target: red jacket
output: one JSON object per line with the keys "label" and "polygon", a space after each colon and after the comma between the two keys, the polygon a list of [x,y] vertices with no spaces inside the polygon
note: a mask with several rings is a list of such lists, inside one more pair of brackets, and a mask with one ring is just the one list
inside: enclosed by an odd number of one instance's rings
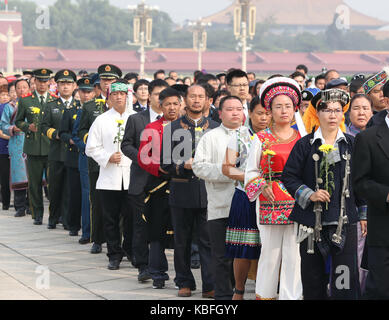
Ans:
{"label": "red jacket", "polygon": [[140,145],[138,153],[138,163],[141,168],[153,175],[159,177],[160,175],[159,166],[160,168],[160,157],[161,153],[163,132],[166,120],[163,116],[162,118],[151,123],[147,125],[142,133],[140,141]]}

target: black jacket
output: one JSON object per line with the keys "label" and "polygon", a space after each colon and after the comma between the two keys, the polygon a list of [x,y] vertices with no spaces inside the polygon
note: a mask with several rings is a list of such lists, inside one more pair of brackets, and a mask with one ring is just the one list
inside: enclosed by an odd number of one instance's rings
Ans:
{"label": "black jacket", "polygon": [[385,122],[385,117],[387,116],[388,112],[388,110],[384,110],[375,114],[374,115],[369,121],[367,125],[367,129],[368,128],[379,125]]}
{"label": "black jacket", "polygon": [[132,160],[130,176],[130,183],[128,191],[130,195],[139,195],[144,192],[144,189],[147,182],[150,174],[146,171],[141,168],[138,164],[138,152],[140,145],[140,138],[143,131],[148,123],[150,123],[150,114],[149,109],[141,112],[134,114],[129,117],[127,121],[124,135],[121,147],[123,154]]}
{"label": "black jacket", "polygon": [[79,151],[78,147],[74,144],[70,144],[70,141],[72,138],[73,127],[76,120],[77,111],[82,108],[78,100],[77,105],[72,107],[65,110],[62,117],[59,130],[59,136],[61,140],[65,143],[66,152],[65,159],[65,166],[73,168],[78,168]]}
{"label": "black jacket", "polygon": [[[169,205],[178,208],[207,208],[207,195],[204,181],[195,176],[192,170],[184,169],[185,162],[195,155],[196,140],[195,137],[195,123],[185,116],[184,116],[165,127],[163,137],[161,157],[161,168],[169,173],[171,177],[169,201]],[[207,118],[204,118],[197,124],[197,128],[202,127],[204,131],[216,128],[219,124]],[[178,159],[178,153],[182,159]]]}
{"label": "black jacket", "polygon": [[[281,179],[287,190],[292,196],[297,198],[296,193],[303,184],[315,192],[315,163],[312,157],[316,152],[322,159],[322,153],[318,149],[321,144],[320,140],[316,140],[313,144],[311,144],[314,134],[311,133],[298,141],[292,150],[283,171]],[[342,140],[338,142],[341,161],[336,163],[333,170],[334,174],[335,191],[333,193],[327,210],[323,203],[322,223],[326,223],[337,222],[339,218],[341,197],[346,161],[342,156],[346,151],[351,155],[353,150],[354,140],[352,136],[345,134],[347,141]],[[311,227],[315,225],[314,203],[311,201],[305,210],[296,201],[295,205],[289,217],[290,220],[295,221],[303,225]],[[351,224],[360,220],[357,213],[357,206],[361,206],[365,204],[362,200],[356,199],[354,195],[350,177],[349,189],[350,191],[350,198],[346,199],[346,214]],[[352,165],[353,159],[351,159],[350,166]]]}
{"label": "black jacket", "polygon": [[389,193],[389,129],[385,121],[382,124],[365,130],[357,135],[355,143],[353,169],[353,182],[356,193],[367,200],[368,210],[368,244],[371,246],[389,246],[389,205],[386,201]]}

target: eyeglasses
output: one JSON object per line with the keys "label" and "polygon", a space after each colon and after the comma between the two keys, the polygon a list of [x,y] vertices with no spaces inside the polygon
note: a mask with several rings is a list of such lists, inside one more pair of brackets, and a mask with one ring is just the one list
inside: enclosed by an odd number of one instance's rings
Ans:
{"label": "eyeglasses", "polygon": [[324,109],[322,110],[321,111],[328,114],[339,114],[343,113],[343,110],[339,109]]}
{"label": "eyeglasses", "polygon": [[232,84],[229,86],[234,87],[239,88],[237,87],[241,88],[245,88],[249,86],[249,84],[247,83],[243,84]]}

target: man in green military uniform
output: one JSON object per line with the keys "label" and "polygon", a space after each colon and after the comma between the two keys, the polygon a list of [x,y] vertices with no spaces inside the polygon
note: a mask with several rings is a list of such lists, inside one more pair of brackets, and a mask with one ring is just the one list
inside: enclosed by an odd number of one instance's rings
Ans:
{"label": "man in green military uniform", "polygon": [[59,70],[55,75],[55,79],[60,97],[52,102],[46,104],[42,112],[42,131],[50,140],[50,146],[48,158],[49,164],[49,194],[50,202],[49,211],[50,213],[49,218],[48,229],[55,229],[60,217],[62,218],[62,223],[67,230],[68,228],[67,213],[68,207],[66,169],[64,164],[66,151],[65,144],[59,137],[60,124],[64,110],[71,106],[76,105],[76,101],[74,100],[72,95],[75,88],[76,75],[72,70]]}
{"label": "man in green military uniform", "polygon": [[18,110],[15,119],[15,125],[25,133],[25,138],[23,151],[27,156],[28,187],[30,208],[35,225],[41,225],[42,223],[44,208],[43,204],[42,183],[43,175],[47,168],[48,163],[49,141],[47,137],[43,134],[41,123],[42,119],[41,111],[45,104],[57,98],[49,93],[49,79],[52,71],[48,69],[38,69],[33,71],[36,85],[36,90],[32,93],[20,99],[18,105]]}
{"label": "man in green military uniform", "polygon": [[79,151],[72,138],[73,125],[76,120],[78,110],[82,109],[80,101],[76,101],[76,102],[67,107],[64,111],[60,125],[59,134],[60,139],[65,143],[66,151],[65,162],[67,185],[68,188],[66,202],[70,204],[67,217],[68,217],[67,221],[69,230],[69,236],[77,236],[81,226],[81,198],[82,196],[80,174],[78,169]]}
{"label": "man in green military uniform", "polygon": [[[81,116],[78,134],[79,138],[83,140],[86,144],[89,130],[92,124],[97,117],[108,109],[108,107],[105,102],[108,89],[111,83],[122,76],[122,71],[116,66],[109,64],[105,64],[98,67],[98,72],[100,80],[100,84],[102,91],[99,97],[88,102],[83,105],[83,110]],[[93,243],[91,250],[93,254],[101,253],[102,249],[102,245],[105,241],[103,226],[103,216],[100,203],[99,202],[98,192],[96,189],[96,184],[99,174],[99,166],[93,159],[88,158],[90,189],[90,196],[92,209],[91,222],[91,240]]]}

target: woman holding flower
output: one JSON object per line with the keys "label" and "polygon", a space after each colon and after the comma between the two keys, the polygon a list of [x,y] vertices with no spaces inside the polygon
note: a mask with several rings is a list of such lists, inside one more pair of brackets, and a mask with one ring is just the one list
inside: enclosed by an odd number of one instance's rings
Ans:
{"label": "woman holding flower", "polygon": [[299,247],[296,241],[296,234],[293,222],[288,219],[289,215],[293,208],[295,201],[285,188],[280,179],[284,166],[293,147],[300,138],[300,133],[291,127],[295,111],[301,100],[301,94],[298,83],[288,78],[278,77],[267,81],[261,88],[260,97],[262,106],[271,113],[273,121],[271,127],[256,134],[250,150],[244,180],[245,190],[249,200],[256,203],[256,210],[257,222],[262,245],[261,253],[258,264],[256,284],[256,293],[257,299],[277,299],[277,286],[279,281],[279,300],[297,300],[302,298],[302,290],[300,276],[300,268]]}
{"label": "woman holding flower", "polygon": [[[299,224],[298,239],[300,243],[301,271],[304,299],[328,299],[327,290],[326,261],[331,256],[330,297],[334,299],[357,299],[359,295],[359,284],[357,262],[357,224],[359,220],[356,203],[351,184],[351,155],[353,151],[354,140],[352,136],[343,133],[340,128],[345,108],[350,99],[348,93],[339,89],[330,89],[317,94],[312,100],[319,122],[317,130],[298,141],[293,149],[285,166],[281,179],[289,193],[297,200],[289,219]],[[363,201],[357,203],[363,208]]]}

